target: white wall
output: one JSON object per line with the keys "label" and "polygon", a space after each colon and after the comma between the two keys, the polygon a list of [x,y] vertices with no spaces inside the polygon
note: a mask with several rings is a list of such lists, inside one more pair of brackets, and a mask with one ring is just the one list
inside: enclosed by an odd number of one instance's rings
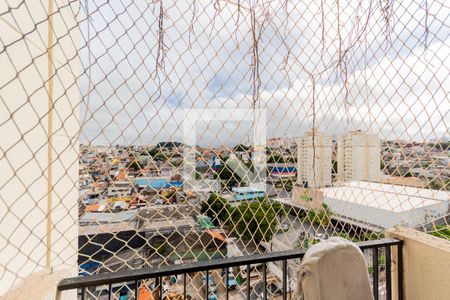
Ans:
{"label": "white wall", "polygon": [[370,203],[356,203],[338,199],[331,197],[325,197],[323,202],[327,204],[334,213],[343,217],[363,223],[371,224],[385,229],[387,228],[391,228],[398,225],[408,227],[413,227],[428,223],[432,220],[435,220],[444,216],[449,208],[449,202],[438,202],[435,204],[404,211],[392,211],[375,207],[368,205]]}
{"label": "white wall", "polygon": [[[48,31],[48,0],[19,2],[17,7],[4,14],[9,8],[3,1],[0,5],[0,41],[0,138],[0,296],[22,283],[24,279],[35,273],[49,272],[47,265],[47,253],[48,157],[48,57],[47,53]],[[78,7],[77,2],[69,4],[65,1],[54,0],[54,35],[53,60],[56,74],[53,79],[54,90],[53,129],[51,130],[53,151],[52,178],[51,247],[49,264],[53,271],[70,270],[69,274],[76,275],[77,242],[78,158],[78,135],[79,131],[78,106],[80,99],[77,77],[79,76],[79,60],[77,51],[79,46],[79,31],[75,17]]]}
{"label": "white wall", "polygon": [[380,164],[381,157],[380,142],[379,138],[372,134],[356,131],[348,133],[345,135],[338,138],[338,151],[337,155],[338,163],[338,172],[337,177],[339,181],[357,181],[361,180],[376,181],[380,180],[381,175]]}
{"label": "white wall", "polygon": [[[404,299],[412,300],[433,299],[449,299],[450,258],[450,241],[441,238],[435,237],[423,232],[408,228],[393,228],[385,231],[386,238],[391,238],[398,239],[403,241],[403,277]],[[392,285],[394,292],[398,286],[396,268],[392,268]],[[398,264],[398,259],[397,252],[394,247],[391,258],[394,266]],[[397,300],[395,292],[392,299]]]}

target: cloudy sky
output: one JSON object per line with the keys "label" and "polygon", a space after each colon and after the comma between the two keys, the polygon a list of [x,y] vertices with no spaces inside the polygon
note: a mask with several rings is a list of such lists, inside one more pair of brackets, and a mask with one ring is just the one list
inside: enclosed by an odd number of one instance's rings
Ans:
{"label": "cloudy sky", "polygon": [[[235,0],[206,1],[202,0],[176,1],[96,0],[83,3],[82,12],[82,63],[84,72],[81,82],[83,98],[81,112],[83,123],[82,142],[97,144],[153,144],[165,140],[183,141],[183,119],[188,109],[229,108],[251,108],[255,99],[255,107],[267,110],[267,137],[297,137],[314,126],[334,136],[349,130],[359,129],[373,132],[383,139],[430,140],[449,136],[450,110],[450,6],[444,0],[428,1],[338,1],[322,0],[284,1],[240,1],[242,6],[238,7]],[[237,144],[252,133],[252,123],[248,121],[201,122],[197,128],[197,139],[201,145]],[[259,95],[254,97],[255,85],[252,76],[257,68]],[[253,64],[255,53],[258,53],[258,64]]]}

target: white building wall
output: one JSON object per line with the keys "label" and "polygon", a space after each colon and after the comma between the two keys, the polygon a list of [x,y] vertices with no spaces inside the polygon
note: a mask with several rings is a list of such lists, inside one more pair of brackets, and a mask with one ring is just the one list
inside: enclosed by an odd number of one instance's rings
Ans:
{"label": "white building wall", "polygon": [[300,138],[297,142],[298,154],[298,184],[302,184],[303,180],[308,182],[308,187],[318,187],[331,186],[332,160],[332,152],[333,146],[331,137],[320,132],[316,131],[313,136],[313,132],[307,132],[304,137]]}
{"label": "white building wall", "polygon": [[380,228],[390,228],[396,225],[412,227],[420,225],[429,224],[444,217],[448,213],[450,206],[450,192],[433,190],[429,189],[395,185],[363,181],[347,183],[343,185],[320,189],[324,195],[323,201],[329,205],[334,214],[359,223],[364,223],[371,224]]}
{"label": "white building wall", "polygon": [[337,177],[339,181],[358,181],[362,180],[371,181],[379,181],[381,177],[380,164],[381,154],[380,141],[378,137],[374,135],[358,131],[354,131],[338,138],[338,151],[337,155],[338,161],[338,173]]}
{"label": "white building wall", "polygon": [[[78,172],[79,122],[78,115],[80,96],[77,80],[80,62],[78,58],[79,34],[75,13],[79,11],[77,2],[66,3],[62,1],[53,1],[53,44],[53,57],[49,60],[48,51],[48,1],[27,1],[6,13],[2,11],[0,22],[1,41],[0,62],[1,73],[0,82],[0,194],[0,297],[8,292],[8,299],[13,290],[23,290],[17,287],[26,280],[29,284],[33,274],[66,272],[67,276],[77,274],[77,228]],[[52,127],[48,126],[49,81],[53,81],[53,94]],[[54,64],[55,75],[49,80],[48,61]],[[51,160],[49,163],[48,140],[49,133],[52,137],[51,146]],[[28,295],[37,291],[29,285]],[[51,168],[52,178],[48,177],[48,168]]]}
{"label": "white building wall", "polygon": [[392,228],[396,226],[414,227],[419,225],[428,224],[433,221],[443,217],[447,212],[449,208],[449,202],[440,202],[430,206],[420,207],[405,211],[395,211],[387,210],[359,203],[350,202],[343,199],[339,199],[331,197],[325,197],[323,202],[327,204],[333,212],[335,214],[350,220],[361,225],[362,228],[365,225],[371,225],[385,229]]}

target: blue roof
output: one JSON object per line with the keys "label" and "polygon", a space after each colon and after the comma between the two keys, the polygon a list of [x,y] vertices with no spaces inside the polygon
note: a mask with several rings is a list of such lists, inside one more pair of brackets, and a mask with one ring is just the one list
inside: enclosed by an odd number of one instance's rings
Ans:
{"label": "blue roof", "polygon": [[298,170],[294,167],[273,167],[271,170],[271,172],[278,172],[282,173],[287,172],[295,172]]}
{"label": "blue roof", "polygon": [[184,183],[181,181],[171,181],[167,183],[166,183],[164,187],[166,188],[175,187],[182,187]]}
{"label": "blue roof", "polygon": [[165,186],[168,182],[169,181],[165,178],[139,178],[135,180],[135,183],[140,186],[146,186],[147,188],[158,189],[165,187]]}

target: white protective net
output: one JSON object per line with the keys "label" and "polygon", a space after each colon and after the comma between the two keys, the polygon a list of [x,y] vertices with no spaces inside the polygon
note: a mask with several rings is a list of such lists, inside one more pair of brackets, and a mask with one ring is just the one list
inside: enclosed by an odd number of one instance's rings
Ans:
{"label": "white protective net", "polygon": [[[406,1],[309,0],[295,1],[223,0],[155,1],[121,0],[11,1],[0,3],[0,60],[3,71],[0,80],[0,227],[0,280],[6,280],[5,290],[34,270],[67,264],[75,259],[81,276],[93,274],[306,247],[330,236],[340,236],[356,241],[381,238],[384,229],[399,226],[416,228],[448,240],[450,236],[449,220],[450,158],[449,138],[450,6],[444,0]],[[202,274],[191,274],[188,294],[201,299]],[[274,297],[281,281],[271,269]],[[99,298],[102,293],[95,289],[87,291],[90,298]],[[236,269],[233,274],[238,281],[247,275]],[[127,289],[116,288],[115,298]],[[218,273],[211,275],[218,283],[222,274]]]}

